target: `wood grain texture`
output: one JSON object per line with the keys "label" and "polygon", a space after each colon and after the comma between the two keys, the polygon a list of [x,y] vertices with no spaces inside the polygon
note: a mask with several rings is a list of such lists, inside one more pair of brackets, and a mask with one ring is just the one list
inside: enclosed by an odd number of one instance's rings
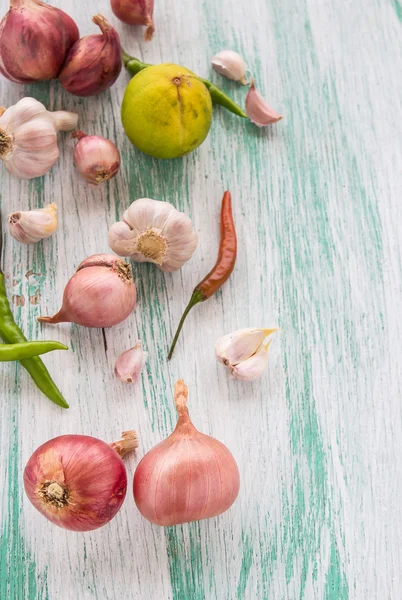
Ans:
{"label": "wood grain texture", "polygon": [[[78,111],[81,129],[115,139],[122,153],[123,167],[117,179],[98,189],[90,189],[78,177],[72,165],[72,140],[60,137],[61,159],[47,176],[30,182],[17,181],[1,170],[1,214],[56,202],[61,216],[58,234],[34,247],[21,246],[5,235],[5,270],[16,317],[30,339],[56,338],[72,347],[69,353],[44,357],[72,408],[63,412],[39,394],[18,365],[0,365],[1,509],[0,599],[118,600],[122,598],[160,600],[297,600],[396,600],[402,597],[401,514],[402,392],[402,279],[401,136],[402,8],[399,0],[376,1],[278,0],[157,2],[155,14],[157,32],[151,45],[143,43],[141,29],[131,29],[113,18],[108,2],[53,1],[78,21],[82,35],[96,32],[90,18],[99,10],[117,27],[126,50],[148,62],[174,61],[214,80],[242,104],[247,90],[210,73],[209,60],[220,49],[231,48],[244,54],[260,90],[285,117],[279,124],[263,131],[217,108],[208,140],[188,158],[165,162],[151,159],[131,148],[120,126],[119,106],[128,77],[123,72],[114,88],[97,98],[81,99],[66,94],[56,82],[23,87],[0,80],[0,104],[9,105],[30,94],[51,108]],[[216,519],[165,529],[149,524],[136,510],[130,490],[122,510],[107,527],[81,535],[59,530],[39,516],[23,495],[22,470],[35,447],[60,433],[84,433],[112,441],[125,429],[135,427],[141,436],[137,458],[126,462],[131,481],[137,460],[174,427],[173,383],[182,376],[190,388],[190,410],[196,427],[226,443],[238,461],[243,485],[233,509]],[[151,265],[133,265],[140,303],[130,320],[106,332],[108,349],[105,356],[101,332],[68,325],[40,327],[35,316],[54,313],[59,307],[65,283],[84,256],[108,251],[107,230],[133,199],[146,196],[169,201],[192,217],[201,239],[194,258],[177,274],[163,274]],[[219,206],[223,190],[231,189],[240,246],[236,271],[219,295],[191,312],[171,364],[166,361],[167,348],[193,288],[215,261],[219,227]],[[241,327],[278,325],[282,329],[273,343],[269,371],[260,382],[245,384],[229,380],[214,358],[215,337]],[[139,338],[150,355],[140,386],[126,387],[112,377],[115,357]],[[6,13],[6,1],[0,0],[1,14]]]}

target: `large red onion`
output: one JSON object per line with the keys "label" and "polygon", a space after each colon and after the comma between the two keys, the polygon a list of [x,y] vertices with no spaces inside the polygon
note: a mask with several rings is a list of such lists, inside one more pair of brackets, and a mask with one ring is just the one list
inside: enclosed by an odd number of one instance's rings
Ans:
{"label": "large red onion", "polygon": [[10,80],[19,83],[26,83],[57,78],[65,60],[67,53],[79,38],[79,31],[73,20],[61,10],[37,0],[10,0],[10,9],[0,24],[0,73]]}
{"label": "large red onion", "polygon": [[225,445],[214,438],[199,432],[191,422],[186,404],[188,395],[187,387],[181,379],[175,385],[175,402],[179,417],[175,430],[171,435],[148,452],[140,462],[135,472],[133,489],[135,501],[140,512],[146,519],[158,525],[169,526],[216,516],[227,510],[233,503],[238,495],[240,484],[238,467],[233,456]]}
{"label": "large red onion", "polygon": [[92,96],[107,90],[116,80],[120,73],[122,66],[120,39],[116,31],[102,15],[98,14],[91,19],[101,30],[102,34],[89,35],[82,38],[71,48],[59,77],[62,86],[69,92],[78,96]]}
{"label": "large red onion", "polygon": [[131,266],[115,255],[97,254],[86,258],[78,267],[77,271],[69,281],[64,291],[62,309],[52,317],[39,317],[38,321],[50,323],[73,322],[81,326],[102,328],[114,326],[127,318],[135,307],[136,297],[136,290],[132,276]]}
{"label": "large red onion", "polygon": [[26,466],[24,473],[24,483],[25,491],[30,501],[40,513],[57,526],[74,531],[88,531],[96,529],[108,523],[118,512],[125,498],[127,486],[126,469],[120,457],[135,449],[138,444],[136,432],[131,431],[123,433],[123,440],[110,445],[96,438],[83,435],[66,435],[57,437],[43,444],[33,453]]}

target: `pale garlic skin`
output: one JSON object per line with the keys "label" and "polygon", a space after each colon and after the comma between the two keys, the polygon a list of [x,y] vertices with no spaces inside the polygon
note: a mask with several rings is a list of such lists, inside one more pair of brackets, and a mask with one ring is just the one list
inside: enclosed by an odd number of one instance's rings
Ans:
{"label": "pale garlic skin", "polygon": [[256,89],[255,85],[253,78],[246,98],[246,112],[252,122],[259,127],[262,127],[273,124],[281,120],[284,117],[276,111],[270,106]]}
{"label": "pale garlic skin", "polygon": [[278,329],[250,328],[235,331],[221,338],[216,342],[215,351],[217,359],[228,368],[233,378],[243,381],[252,381],[260,378],[267,366],[268,360],[268,352],[270,341],[264,345],[264,340]]}
{"label": "pale garlic skin", "polygon": [[120,256],[130,256],[135,262],[150,262],[156,264],[162,271],[169,272],[178,270],[191,258],[197,246],[198,238],[189,217],[176,209],[169,203],[146,198],[142,198],[133,202],[123,215],[123,220],[114,224],[109,231],[108,239],[110,248]]}
{"label": "pale garlic skin", "polygon": [[114,371],[115,376],[121,381],[125,383],[135,383],[139,378],[146,361],[148,355],[149,354],[142,349],[140,340],[136,345],[128,350],[120,354],[116,361]]}
{"label": "pale garlic skin", "polygon": [[32,244],[49,237],[56,231],[58,226],[57,207],[54,202],[41,209],[26,211],[20,211],[9,214],[8,221],[9,232],[13,238],[22,243],[28,244]]}
{"label": "pale garlic skin", "polygon": [[49,112],[43,104],[32,98],[26,97],[4,111],[0,117],[0,158],[9,172],[16,177],[23,179],[30,179],[44,175],[55,163],[60,155],[57,143],[57,132],[74,130],[77,126],[78,120],[78,114],[63,111]]}
{"label": "pale garlic skin", "polygon": [[215,55],[212,60],[211,63],[213,67],[218,73],[227,78],[235,81],[239,81],[242,85],[247,85],[246,74],[247,67],[243,58],[236,52],[229,50],[224,50]]}

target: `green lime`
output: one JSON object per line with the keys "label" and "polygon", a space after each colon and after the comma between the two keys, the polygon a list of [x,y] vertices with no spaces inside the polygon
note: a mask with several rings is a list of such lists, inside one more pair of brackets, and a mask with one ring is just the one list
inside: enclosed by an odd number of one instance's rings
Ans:
{"label": "green lime", "polygon": [[122,124],[128,137],[135,146],[145,153],[158,158],[168,159],[182,156],[192,151],[202,143],[208,134],[212,119],[212,104],[209,91],[194,73],[178,65],[166,63],[145,68],[133,77],[126,88],[121,109]]}

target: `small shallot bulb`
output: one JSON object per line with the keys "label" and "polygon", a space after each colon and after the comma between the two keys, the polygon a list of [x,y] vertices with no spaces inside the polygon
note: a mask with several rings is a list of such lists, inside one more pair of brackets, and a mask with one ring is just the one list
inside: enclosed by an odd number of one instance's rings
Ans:
{"label": "small shallot bulb", "polygon": [[121,50],[119,36],[115,30],[102,15],[98,14],[91,19],[101,30],[103,34],[89,35],[76,42],[69,52],[59,78],[62,85],[68,92],[78,96],[92,96],[100,93],[111,87],[118,77],[122,68]]}
{"label": "small shallot bulb", "polygon": [[20,211],[12,213],[8,218],[9,231],[12,237],[21,243],[32,244],[49,237],[55,232],[58,226],[57,211],[56,203],[52,203],[41,209],[26,211]]}
{"label": "small shallot bulb", "polygon": [[215,350],[217,359],[228,368],[233,378],[243,381],[251,381],[260,378],[267,366],[268,360],[268,352],[270,341],[264,345],[264,340],[278,329],[268,329],[248,328],[235,331],[219,339],[216,344]]}
{"label": "small shallot bulb", "polygon": [[114,372],[116,377],[121,381],[125,383],[135,383],[139,378],[147,357],[147,352],[143,351],[140,340],[134,347],[122,353],[116,361]]}
{"label": "small shallot bulb", "polygon": [[169,526],[216,516],[229,509],[238,495],[240,484],[239,471],[234,458],[226,446],[214,438],[199,432],[191,422],[187,406],[188,388],[181,379],[175,386],[175,402],[179,417],[175,430],[171,435],[148,452],[139,463],[134,476],[134,496],[138,509],[145,518],[153,523],[164,526]]}
{"label": "small shallot bulb", "polygon": [[121,458],[138,447],[138,439],[135,431],[127,431],[122,434],[123,439],[110,445],[96,438],[83,435],[65,435],[57,437],[41,445],[33,454],[26,465],[24,473],[24,487],[29,500],[38,511],[51,522],[64,529],[81,532],[94,530],[108,523],[118,512],[125,498],[127,487],[127,478],[126,469]]}
{"label": "small shallot bulb", "polygon": [[114,177],[118,172],[120,165],[120,155],[119,151],[113,142],[100,136],[91,136],[87,135],[81,131],[76,131],[71,136],[79,140],[74,149],[74,164],[82,176],[92,185],[97,185]]}
{"label": "small shallot bulb", "polygon": [[155,264],[163,271],[174,271],[179,269],[192,257],[198,242],[198,236],[194,229],[190,218],[176,209],[169,203],[146,198],[142,198],[133,202],[123,215],[123,220],[116,223],[110,228],[108,237],[110,249],[122,256],[129,256],[136,262],[151,262]]}
{"label": "small shallot bulb", "polygon": [[72,322],[86,327],[99,328],[110,327],[119,323],[128,317],[134,309],[136,300],[136,290],[132,276],[131,266],[113,255],[97,254],[87,258],[79,265],[76,272],[67,284],[64,291],[62,309],[52,317],[39,317],[37,321],[51,323]]}
{"label": "small shallot bulb", "polygon": [[260,127],[266,126],[277,122],[283,118],[283,116],[277,112],[271,107],[268,104],[261,95],[255,88],[254,79],[253,79],[246,98],[246,111],[251,121],[255,124]]}
{"label": "small shallot bulb", "polygon": [[243,58],[236,52],[229,50],[224,50],[214,56],[211,62],[213,67],[218,73],[231,80],[238,81],[243,85],[247,85],[246,74],[247,67]]}
{"label": "small shallot bulb", "polygon": [[38,0],[10,0],[10,9],[6,15],[0,23],[0,73],[10,80],[19,83],[29,83],[57,78],[69,50],[79,37],[78,28],[72,19],[60,9],[53,7]]}
{"label": "small shallot bulb", "polygon": [[57,141],[57,131],[69,131],[77,127],[78,114],[62,111],[51,112],[47,110],[44,105],[33,98],[26,97],[4,111],[0,110],[0,158],[9,172],[16,177],[23,179],[30,179],[44,175],[56,162],[59,156]]}
{"label": "small shallot bulb", "polygon": [[154,0],[111,0],[111,8],[116,17],[125,23],[131,25],[142,25],[146,26],[144,37],[146,41],[150,41],[152,39],[155,29],[153,19]]}

